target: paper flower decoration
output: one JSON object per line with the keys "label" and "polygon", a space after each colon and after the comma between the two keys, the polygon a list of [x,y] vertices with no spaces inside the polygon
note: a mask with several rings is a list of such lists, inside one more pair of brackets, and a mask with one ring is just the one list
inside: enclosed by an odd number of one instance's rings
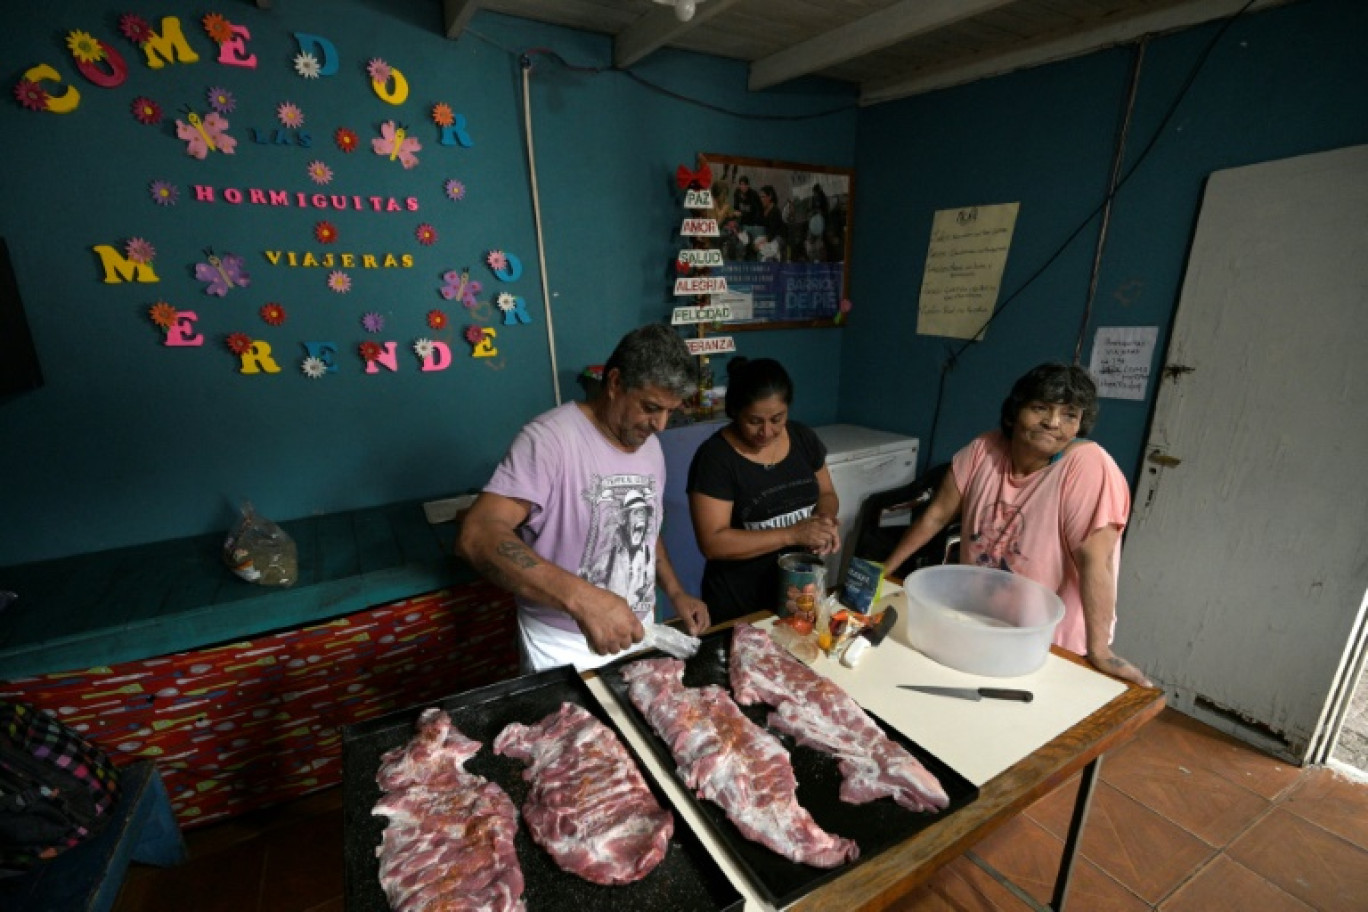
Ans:
{"label": "paper flower decoration", "polygon": [[387,156],[391,160],[398,158],[406,170],[415,167],[419,162],[415,154],[422,148],[417,138],[409,135],[404,127],[396,125],[394,121],[386,121],[380,128],[381,136],[372,139],[372,147],[375,154]]}
{"label": "paper flower decoration", "polygon": [[430,224],[426,223],[422,223],[416,228],[415,235],[419,243],[425,246],[431,246],[437,241],[437,234],[434,227]]}
{"label": "paper flower decoration", "polygon": [[454,114],[450,106],[445,103],[439,103],[433,106],[431,114],[433,121],[438,125],[444,127],[451,126],[454,122]]}
{"label": "paper flower decoration", "polygon": [[835,325],[841,325],[849,314],[853,307],[853,302],[844,297],[839,303],[838,312],[833,321]]}
{"label": "paper flower decoration", "polygon": [[146,264],[151,262],[155,256],[155,247],[145,239],[134,237],[125,244],[125,252],[127,259],[136,263]]}
{"label": "paper flower decoration", "polygon": [[383,316],[377,312],[367,312],[362,316],[361,321],[363,327],[367,332],[376,333],[383,331],[385,322]]}
{"label": "paper flower decoration", "polygon": [[87,63],[93,63],[104,59],[105,53],[99,42],[88,33],[80,30],[74,30],[67,35],[66,43],[73,56],[78,62]]}
{"label": "paper flower decoration", "polygon": [[483,328],[477,325],[472,325],[465,328],[464,335],[466,341],[472,345],[477,345],[482,342],[484,335]]}
{"label": "paper flower decoration", "polygon": [[336,227],[330,222],[325,220],[317,223],[314,227],[314,235],[316,240],[320,243],[325,244],[329,244],[333,243],[337,240],[338,234]]}
{"label": "paper flower decoration", "polygon": [[315,79],[319,78],[321,66],[317,58],[307,52],[302,52],[294,58],[293,62],[296,73],[300,76],[307,79]]}
{"label": "paper flower decoration", "polygon": [[297,105],[290,102],[283,102],[277,108],[277,115],[281,124],[289,128],[297,128],[303,125],[304,121],[304,115]]}
{"label": "paper flower decoration", "polygon": [[316,184],[325,185],[331,182],[333,178],[333,172],[330,167],[320,160],[315,160],[307,165],[307,172],[311,180]]}
{"label": "paper flower decoration", "polygon": [[269,325],[274,326],[278,326],[284,323],[286,319],[286,312],[283,306],[274,302],[269,302],[260,308],[259,312],[263,321]]}
{"label": "paper flower decoration", "polygon": [[227,19],[220,14],[211,13],[204,16],[201,21],[205,31],[216,44],[222,44],[231,39],[233,34],[231,25]]}
{"label": "paper flower decoration", "polygon": [[482,289],[481,282],[470,280],[468,268],[460,271],[452,270],[443,275],[444,285],[440,290],[440,294],[447,300],[460,299],[466,308],[474,308],[477,304],[476,296]]}
{"label": "paper flower decoration", "polygon": [[328,287],[335,292],[340,294],[344,294],[350,291],[352,283],[349,275],[341,270],[335,270],[329,274],[327,281]]}
{"label": "paper flower decoration", "polygon": [[251,349],[252,341],[249,335],[241,332],[229,334],[226,340],[227,347],[235,354],[240,355]]}
{"label": "paper flower decoration", "polygon": [[379,358],[382,352],[382,347],[376,343],[371,341],[361,342],[358,348],[361,356],[366,362],[372,362]]}
{"label": "paper flower decoration", "polygon": [[163,329],[168,330],[175,324],[178,314],[175,308],[166,302],[158,301],[148,310],[152,322]]}
{"label": "paper flower decoration", "polygon": [[303,359],[301,366],[303,373],[311,379],[318,379],[324,376],[327,372],[327,366],[320,358],[311,356]]}
{"label": "paper flower decoration", "polygon": [[187,154],[202,160],[206,158],[209,151],[218,151],[224,154],[234,154],[237,141],[226,132],[230,123],[216,111],[212,111],[202,119],[192,110],[187,117],[187,122],[176,119],[177,136],[187,142]]}
{"label": "paper flower decoration", "polygon": [[195,279],[207,283],[204,290],[206,294],[224,297],[231,287],[247,287],[250,283],[250,276],[245,270],[245,260],[240,256],[228,252],[219,257],[210,249],[205,249],[207,261],[197,264],[194,268]]}
{"label": "paper flower decoration", "polygon": [[499,309],[505,313],[513,310],[516,306],[516,299],[514,295],[508,292],[501,292],[497,297],[496,302]]}
{"label": "paper flower decoration", "polygon": [[179,187],[165,180],[153,180],[149,186],[149,191],[154,202],[161,206],[172,206],[177,203],[179,195]]}
{"label": "paper flower decoration", "polygon": [[21,105],[29,110],[38,111],[45,110],[50,96],[39,83],[25,79],[16,84],[14,91],[14,95]]}
{"label": "paper flower decoration", "polygon": [[119,24],[119,30],[130,41],[141,46],[152,36],[152,30],[150,24],[144,19],[138,15],[129,13],[120,17]]}
{"label": "paper flower decoration", "polygon": [[372,80],[384,82],[390,78],[391,68],[383,59],[378,58],[372,58],[367,65],[367,71]]}
{"label": "paper flower decoration", "polygon": [[506,254],[500,250],[490,250],[486,257],[486,261],[490,269],[497,273],[506,270],[508,265],[508,260]]}
{"label": "paper flower decoration", "polygon": [[139,122],[146,125],[158,124],[162,118],[162,111],[158,103],[144,96],[138,96],[132,103],[131,108],[134,118]]}
{"label": "paper flower decoration", "polygon": [[459,201],[463,200],[466,194],[466,187],[460,180],[454,179],[449,179],[444,184],[444,191],[447,197],[453,201]]}
{"label": "paper flower decoration", "polygon": [[208,103],[211,108],[221,114],[231,113],[235,110],[236,102],[234,94],[222,87],[211,87],[207,92]]}
{"label": "paper flower decoration", "polygon": [[420,338],[413,343],[413,350],[420,359],[426,360],[432,356],[435,347],[432,340],[425,338]]}
{"label": "paper flower decoration", "polygon": [[427,315],[427,322],[430,328],[436,330],[440,330],[446,327],[448,320],[447,316],[443,310],[434,309],[429,311]]}
{"label": "paper flower decoration", "polygon": [[344,127],[339,127],[334,134],[334,141],[338,148],[345,153],[349,153],[355,150],[359,143],[359,139],[356,133],[351,129]]}

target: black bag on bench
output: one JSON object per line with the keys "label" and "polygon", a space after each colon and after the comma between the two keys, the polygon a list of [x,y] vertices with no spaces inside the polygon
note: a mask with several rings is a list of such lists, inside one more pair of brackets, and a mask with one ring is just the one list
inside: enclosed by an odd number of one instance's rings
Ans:
{"label": "black bag on bench", "polygon": [[0,878],[23,874],[39,863],[91,838],[108,818],[118,796],[118,772],[103,751],[47,713],[26,705],[0,701]]}

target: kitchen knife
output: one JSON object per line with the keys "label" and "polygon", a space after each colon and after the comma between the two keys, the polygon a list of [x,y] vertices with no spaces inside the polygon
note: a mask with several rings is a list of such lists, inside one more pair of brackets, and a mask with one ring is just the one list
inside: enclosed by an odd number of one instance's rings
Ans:
{"label": "kitchen knife", "polygon": [[1033,693],[1025,690],[987,687],[971,688],[911,685],[898,685],[902,689],[913,690],[933,695],[946,696],[978,701],[984,698],[1029,702],[1033,701]]}
{"label": "kitchen knife", "polygon": [[867,649],[879,645],[897,620],[897,611],[890,606],[883,611],[877,624],[862,630],[841,650],[840,663],[852,669],[856,666]]}

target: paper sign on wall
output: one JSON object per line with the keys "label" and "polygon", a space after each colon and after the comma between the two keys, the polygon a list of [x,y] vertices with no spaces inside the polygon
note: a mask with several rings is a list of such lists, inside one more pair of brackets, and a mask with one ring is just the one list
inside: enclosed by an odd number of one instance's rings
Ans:
{"label": "paper sign on wall", "polygon": [[685,339],[685,343],[691,355],[703,355],[728,352],[734,352],[736,348],[733,336],[711,336],[701,338]]}
{"label": "paper sign on wall", "polygon": [[917,332],[921,334],[982,339],[984,329],[994,309],[1020,203],[938,210],[934,216],[920,296]]}
{"label": "paper sign on wall", "polygon": [[1097,384],[1099,396],[1113,399],[1144,400],[1158,331],[1157,327],[1145,327],[1099,327],[1096,331],[1089,368]]}

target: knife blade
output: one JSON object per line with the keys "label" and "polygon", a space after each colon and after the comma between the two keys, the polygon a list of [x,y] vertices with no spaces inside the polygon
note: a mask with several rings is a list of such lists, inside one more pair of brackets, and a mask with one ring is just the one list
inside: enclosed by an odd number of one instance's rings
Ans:
{"label": "knife blade", "polygon": [[906,689],[939,696],[947,696],[976,701],[984,698],[1028,702],[1033,701],[1033,693],[1025,690],[1003,688],[983,687],[978,688],[913,685],[898,685],[902,689]]}

